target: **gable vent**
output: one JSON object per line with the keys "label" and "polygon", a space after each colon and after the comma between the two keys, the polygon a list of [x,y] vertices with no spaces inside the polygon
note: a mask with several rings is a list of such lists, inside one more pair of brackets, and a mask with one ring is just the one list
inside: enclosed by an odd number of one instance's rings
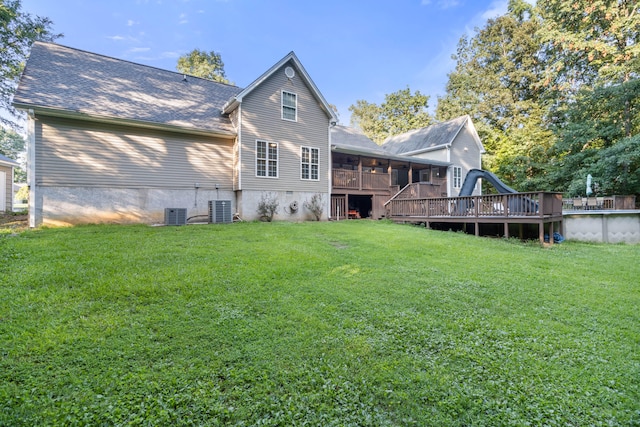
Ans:
{"label": "gable vent", "polygon": [[187,215],[187,208],[165,208],[165,213],[164,217],[165,221],[165,225],[186,225]]}
{"label": "gable vent", "polygon": [[287,78],[291,79],[295,76],[295,72],[293,68],[291,67],[286,67],[285,70],[285,74]]}
{"label": "gable vent", "polygon": [[208,202],[209,206],[209,223],[232,223],[231,204],[231,200],[212,200]]}

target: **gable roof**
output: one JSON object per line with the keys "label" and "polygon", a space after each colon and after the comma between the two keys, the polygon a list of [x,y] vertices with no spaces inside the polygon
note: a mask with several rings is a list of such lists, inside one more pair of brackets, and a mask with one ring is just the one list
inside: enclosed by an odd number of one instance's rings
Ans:
{"label": "gable roof", "polygon": [[34,42],[31,52],[14,98],[14,104],[17,108],[30,109],[55,115],[76,116],[97,120],[112,120],[165,127],[177,130],[197,131],[225,136],[235,136],[235,131],[228,117],[222,113],[222,107],[227,100],[241,91],[238,87],[113,58],[52,43]]}
{"label": "gable roof", "polygon": [[383,151],[381,147],[365,135],[361,130],[351,127],[340,125],[336,125],[331,128],[331,139],[332,145],[355,148],[360,148],[377,151]]}
{"label": "gable roof", "polygon": [[1,165],[17,167],[20,166],[19,163],[12,159],[0,154],[0,163]]}
{"label": "gable roof", "polygon": [[439,123],[426,127],[414,130],[398,135],[386,138],[382,146],[384,149],[394,154],[413,155],[423,152],[435,150],[450,146],[456,137],[465,126],[469,126],[473,136],[479,146],[481,152],[484,152],[480,139],[471,120],[470,116],[465,115],[445,122]]}
{"label": "gable roof", "polygon": [[290,61],[295,65],[306,85],[310,88],[311,92],[332,122],[337,122],[337,117],[303,66],[293,51],[292,51],[275,64],[243,90],[236,94],[227,101],[223,107],[224,113],[229,113],[239,106],[242,102],[243,98],[252,92],[256,88],[275,73],[279,69],[284,65]]}
{"label": "gable roof", "polygon": [[412,157],[401,155],[397,155],[385,150],[370,139],[361,131],[355,128],[339,125],[331,127],[331,148],[333,152],[392,160],[409,163],[424,164],[442,166],[447,166],[451,163],[434,160]]}

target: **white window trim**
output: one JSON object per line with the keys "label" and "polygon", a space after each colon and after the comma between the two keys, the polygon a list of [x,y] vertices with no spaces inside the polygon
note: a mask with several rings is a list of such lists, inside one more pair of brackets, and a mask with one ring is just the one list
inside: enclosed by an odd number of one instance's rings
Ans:
{"label": "white window trim", "polygon": [[[457,166],[453,166],[452,175],[452,180],[453,188],[459,189],[462,185],[462,167]],[[456,171],[459,171],[459,175],[457,178],[456,175]]]}
{"label": "white window trim", "polygon": [[[270,142],[265,140],[257,139],[255,143],[255,176],[258,178],[264,178],[277,179],[279,176],[279,144],[276,142]],[[269,176],[269,162],[273,160],[269,160],[269,144],[276,144],[276,157],[275,161],[276,165],[276,176]],[[266,144],[266,159],[258,159],[258,143],[262,143],[261,142]],[[266,160],[265,169],[265,175],[263,176],[258,174],[258,160]]]}
{"label": "white window trim", "polygon": [[[300,179],[306,181],[320,181],[320,150],[315,147],[301,146],[300,153]],[[304,178],[302,175],[302,165],[306,163],[303,162],[303,153],[304,149],[309,149],[309,163],[308,161],[309,169],[309,178]],[[316,163],[318,171],[318,178],[312,178],[312,168],[311,168],[314,163],[312,163],[313,155],[312,157],[313,150],[317,151],[318,162]]]}
{"label": "white window trim", "polygon": [[[281,92],[281,119],[284,120],[293,122],[297,122],[297,115],[298,111],[297,102],[298,98],[296,93],[283,90]],[[292,95],[295,97],[295,106],[293,107],[285,106],[284,103],[284,99],[285,93]],[[294,108],[295,115],[295,119],[291,119],[287,118],[284,117],[284,113],[285,107],[290,108]]]}

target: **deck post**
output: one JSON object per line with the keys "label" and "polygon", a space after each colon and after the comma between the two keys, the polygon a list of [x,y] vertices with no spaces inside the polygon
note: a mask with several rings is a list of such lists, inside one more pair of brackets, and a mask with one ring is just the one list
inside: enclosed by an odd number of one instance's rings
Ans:
{"label": "deck post", "polygon": [[539,224],[539,240],[541,244],[544,244],[544,224],[545,223],[541,222]]}
{"label": "deck post", "polygon": [[509,237],[509,224],[510,223],[506,222],[504,224],[504,236],[507,240]]}
{"label": "deck post", "polygon": [[549,241],[550,244],[554,244],[554,239],[553,235],[554,227],[554,223],[552,222],[550,222],[548,227]]}

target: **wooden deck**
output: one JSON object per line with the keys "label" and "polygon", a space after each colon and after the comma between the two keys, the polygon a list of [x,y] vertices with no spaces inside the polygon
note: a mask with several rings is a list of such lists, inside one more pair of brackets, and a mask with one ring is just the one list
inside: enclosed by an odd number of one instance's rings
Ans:
{"label": "wooden deck", "polygon": [[538,192],[503,194],[464,197],[420,198],[405,199],[401,198],[393,198],[385,204],[388,219],[398,222],[423,223],[428,227],[433,223],[453,223],[472,224],[478,236],[480,224],[503,224],[504,236],[509,238],[509,224],[537,224],[540,242],[544,244],[545,224],[548,228],[549,243],[553,243],[553,234],[557,223],[558,229],[562,234],[562,193]]}

